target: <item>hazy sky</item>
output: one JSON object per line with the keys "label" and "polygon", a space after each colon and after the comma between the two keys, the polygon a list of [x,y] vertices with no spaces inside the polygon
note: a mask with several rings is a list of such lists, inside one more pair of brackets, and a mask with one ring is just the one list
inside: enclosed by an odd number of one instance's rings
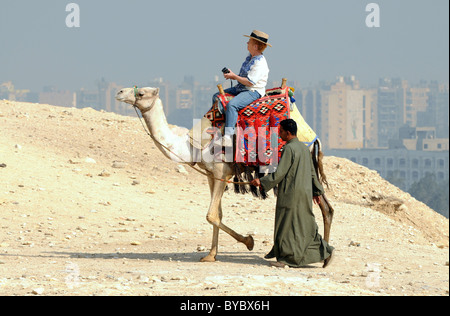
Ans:
{"label": "hazy sky", "polygon": [[[99,78],[129,86],[145,84],[155,77],[162,77],[174,83],[180,83],[185,75],[194,75],[196,82],[209,83],[225,65],[237,73],[247,54],[245,34],[250,34],[254,28],[269,33],[272,46],[265,53],[271,71],[269,80],[279,80],[283,77],[299,81],[303,86],[323,80],[332,80],[339,75],[356,75],[364,86],[374,83],[381,77],[401,77],[414,83],[422,79],[449,82],[449,0],[302,0],[269,1],[265,0],[192,0],[188,1],[174,0],[153,1],[145,0],[76,0],[72,1],[52,0],[1,0],[0,13],[0,83],[11,79],[17,88],[30,88],[38,92],[46,85],[54,85],[61,89],[93,88]],[[66,27],[66,5],[72,2],[78,4],[80,9],[80,28]],[[380,9],[380,28],[366,27],[366,6],[370,3],[377,3]]]}

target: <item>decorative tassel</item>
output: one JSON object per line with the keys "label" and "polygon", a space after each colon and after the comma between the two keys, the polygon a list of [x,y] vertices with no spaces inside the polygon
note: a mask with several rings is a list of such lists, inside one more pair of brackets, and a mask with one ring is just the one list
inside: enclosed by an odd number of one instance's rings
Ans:
{"label": "decorative tassel", "polygon": [[[239,182],[239,180],[238,176],[240,172],[238,164],[235,164],[234,168],[235,170],[234,169],[235,175],[233,181],[235,182]],[[239,188],[239,184],[235,183],[234,184],[234,192],[237,194],[241,193],[240,192]]]}
{"label": "decorative tassel", "polygon": [[264,200],[268,198],[268,195],[265,190],[261,187],[259,189],[260,193],[260,197],[263,201]]}
{"label": "decorative tassel", "polygon": [[[252,182],[254,179],[253,173],[256,171],[249,169],[251,168],[247,168],[246,171],[247,178],[247,182]],[[250,191],[254,197],[256,197],[260,198],[259,192],[257,187],[252,185],[250,185]]]}
{"label": "decorative tassel", "polygon": [[[234,183],[234,191],[237,195],[238,194],[240,193],[239,188],[239,184],[235,183]],[[239,182],[238,178],[236,177],[234,177],[233,181],[235,182]]]}

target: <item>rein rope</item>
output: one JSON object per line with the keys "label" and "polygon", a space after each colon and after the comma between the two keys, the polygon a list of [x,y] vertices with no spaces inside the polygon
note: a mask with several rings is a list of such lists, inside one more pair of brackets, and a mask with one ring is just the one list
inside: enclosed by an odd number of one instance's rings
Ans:
{"label": "rein rope", "polygon": [[212,179],[216,180],[230,184],[246,185],[250,185],[252,183],[248,182],[235,182],[230,180],[220,179],[213,176],[197,168],[195,168],[195,164],[190,163],[185,161],[179,156],[166,146],[157,140],[148,130],[145,126],[143,122],[142,117],[139,115],[137,103],[138,99],[137,100],[138,94],[138,90],[137,86],[134,86],[134,90],[135,102],[133,105],[133,107],[138,117],[145,132],[154,142],[160,146],[179,159],[182,163],[186,164],[193,169],[199,173]]}

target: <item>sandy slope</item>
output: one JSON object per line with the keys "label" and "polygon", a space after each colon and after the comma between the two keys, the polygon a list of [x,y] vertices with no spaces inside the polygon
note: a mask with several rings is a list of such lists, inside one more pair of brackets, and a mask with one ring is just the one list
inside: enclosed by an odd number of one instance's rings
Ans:
{"label": "sandy slope", "polygon": [[[255,249],[251,252],[222,232],[220,236],[219,261],[212,264],[198,263],[199,259],[205,255],[210,245],[212,229],[205,218],[210,199],[206,179],[186,167],[187,174],[180,172],[178,165],[164,158],[145,134],[137,119],[86,109],[82,110],[0,100],[0,167],[0,197],[0,295],[361,295],[449,295],[448,221],[405,193],[381,179],[376,172],[340,158],[326,157],[325,166],[331,186],[327,193],[336,211],[330,242],[337,250],[337,256],[332,266],[324,270],[318,264],[299,269],[272,269],[262,257],[271,248],[275,199],[261,200],[226,192],[224,198],[224,222],[242,234],[251,233],[256,239]],[[315,208],[318,224],[322,227],[320,210]]]}

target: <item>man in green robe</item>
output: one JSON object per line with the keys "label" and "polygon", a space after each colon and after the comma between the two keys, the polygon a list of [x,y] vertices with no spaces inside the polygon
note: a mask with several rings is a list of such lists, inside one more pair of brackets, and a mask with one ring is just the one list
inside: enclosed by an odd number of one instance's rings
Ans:
{"label": "man in green robe", "polygon": [[310,151],[297,137],[297,124],[291,119],[281,121],[279,131],[281,139],[287,142],[285,146],[278,166],[275,172],[260,179],[253,180],[252,184],[256,186],[262,186],[266,192],[278,185],[278,193],[276,207],[274,239],[274,247],[265,258],[276,258],[277,262],[271,264],[280,268],[286,265],[292,267],[299,267],[323,261],[325,268],[331,261],[334,248],[325,241],[318,232],[318,228],[313,211],[312,201],[319,203],[324,190],[317,178],[314,168]]}

